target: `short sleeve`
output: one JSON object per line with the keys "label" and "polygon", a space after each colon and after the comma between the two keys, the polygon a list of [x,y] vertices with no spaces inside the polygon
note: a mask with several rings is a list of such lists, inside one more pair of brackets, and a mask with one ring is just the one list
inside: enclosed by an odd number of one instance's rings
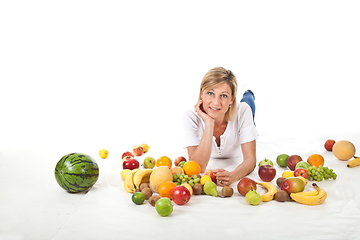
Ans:
{"label": "short sleeve", "polygon": [[240,144],[247,143],[257,139],[258,133],[253,121],[253,118],[250,106],[248,104],[244,103],[240,103],[238,116],[239,128],[239,138]]}
{"label": "short sleeve", "polygon": [[201,129],[201,121],[194,110],[188,109],[183,115],[183,147],[186,148],[192,146],[198,146],[200,143],[201,138],[198,136],[200,136],[199,131],[199,126]]}

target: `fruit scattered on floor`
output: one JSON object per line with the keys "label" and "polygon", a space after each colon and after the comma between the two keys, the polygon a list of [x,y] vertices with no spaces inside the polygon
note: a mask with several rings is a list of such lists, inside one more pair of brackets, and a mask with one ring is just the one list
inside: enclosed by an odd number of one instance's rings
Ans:
{"label": "fruit scattered on floor", "polygon": [[[201,178],[199,178],[196,174],[192,176],[191,177],[185,174],[182,174],[178,173],[173,175],[173,182],[178,185],[180,185],[184,183],[188,183],[189,185],[193,187],[196,183],[200,183]],[[208,176],[210,179],[210,180],[212,179]],[[206,176],[208,175],[203,175]]]}
{"label": "fruit scattered on floor", "polygon": [[291,193],[290,196],[293,200],[299,203],[307,205],[318,205],[322,203],[326,200],[327,196],[327,194],[325,190],[321,188],[315,183],[313,183],[314,188],[315,186],[316,191],[309,191],[297,193]]}
{"label": "fruit scattered on floor", "polygon": [[360,165],[360,157],[355,157],[354,159],[348,162],[347,167],[348,167],[350,168],[355,167]]}
{"label": "fruit scattered on floor", "polygon": [[105,149],[101,149],[99,152],[99,156],[104,159],[107,158],[108,154],[109,154],[108,150]]}
{"label": "fruit scattered on floor", "polygon": [[324,167],[320,165],[319,168],[314,167],[316,166],[309,167],[308,171],[308,175],[307,179],[310,181],[319,181],[333,179],[335,180],[337,178],[337,174],[335,173],[333,169],[329,169],[328,167]]}
{"label": "fruit scattered on floor", "polygon": [[335,157],[339,159],[340,160],[346,161],[349,160],[354,157],[356,150],[354,144],[349,141],[343,140],[336,142],[333,146],[332,151]]}
{"label": "fruit scattered on floor", "polygon": [[200,174],[201,169],[199,164],[197,162],[193,161],[187,161],[189,162],[185,162],[185,163],[182,168],[183,168],[186,175],[191,176],[195,175],[196,174]]}
{"label": "fruit scattered on floor", "polygon": [[313,154],[308,157],[307,162],[311,165],[309,166],[314,166],[318,168],[320,165],[323,166],[324,166],[324,161],[325,163],[324,157],[319,154]]}

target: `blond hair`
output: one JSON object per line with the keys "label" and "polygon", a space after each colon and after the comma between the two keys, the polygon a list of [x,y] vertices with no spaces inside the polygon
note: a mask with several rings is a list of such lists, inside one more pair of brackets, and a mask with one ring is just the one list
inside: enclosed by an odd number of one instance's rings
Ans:
{"label": "blond hair", "polygon": [[235,76],[231,70],[226,70],[225,68],[221,67],[217,67],[208,71],[203,78],[201,83],[199,96],[198,100],[201,100],[201,96],[203,92],[204,91],[209,90],[223,83],[224,83],[228,84],[231,90],[231,96],[233,100],[233,102],[231,106],[228,110],[225,115],[225,119],[231,121],[233,121],[235,117],[236,113],[237,106],[236,103],[237,88],[238,86],[237,81]]}

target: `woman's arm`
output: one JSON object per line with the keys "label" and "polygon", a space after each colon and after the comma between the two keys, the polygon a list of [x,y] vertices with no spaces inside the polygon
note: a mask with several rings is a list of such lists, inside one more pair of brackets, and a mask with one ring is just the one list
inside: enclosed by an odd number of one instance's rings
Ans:
{"label": "woman's arm", "polygon": [[251,173],[255,168],[256,164],[256,140],[253,140],[253,141],[242,144],[241,146],[243,154],[243,162],[236,167],[233,171],[229,172],[223,169],[219,169],[214,171],[214,173],[217,177],[218,185],[223,186],[227,186],[235,182]]}
{"label": "woman's arm", "polygon": [[205,122],[205,128],[202,137],[198,146],[192,146],[187,148],[189,160],[195,161],[199,164],[201,168],[201,172],[204,172],[207,166],[211,156],[213,138],[214,124],[214,120],[208,115],[203,111],[200,109],[201,103],[202,105],[202,100],[200,100],[195,106],[197,113]]}

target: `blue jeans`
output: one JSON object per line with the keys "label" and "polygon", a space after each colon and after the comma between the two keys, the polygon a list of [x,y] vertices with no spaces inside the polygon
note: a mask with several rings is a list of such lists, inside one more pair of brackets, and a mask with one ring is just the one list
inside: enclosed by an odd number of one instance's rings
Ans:
{"label": "blue jeans", "polygon": [[[245,102],[250,106],[253,116],[253,120],[254,122],[255,112],[255,97],[253,92],[249,90],[247,90],[243,95],[243,97],[240,102]],[[255,126],[255,121],[254,124]]]}

